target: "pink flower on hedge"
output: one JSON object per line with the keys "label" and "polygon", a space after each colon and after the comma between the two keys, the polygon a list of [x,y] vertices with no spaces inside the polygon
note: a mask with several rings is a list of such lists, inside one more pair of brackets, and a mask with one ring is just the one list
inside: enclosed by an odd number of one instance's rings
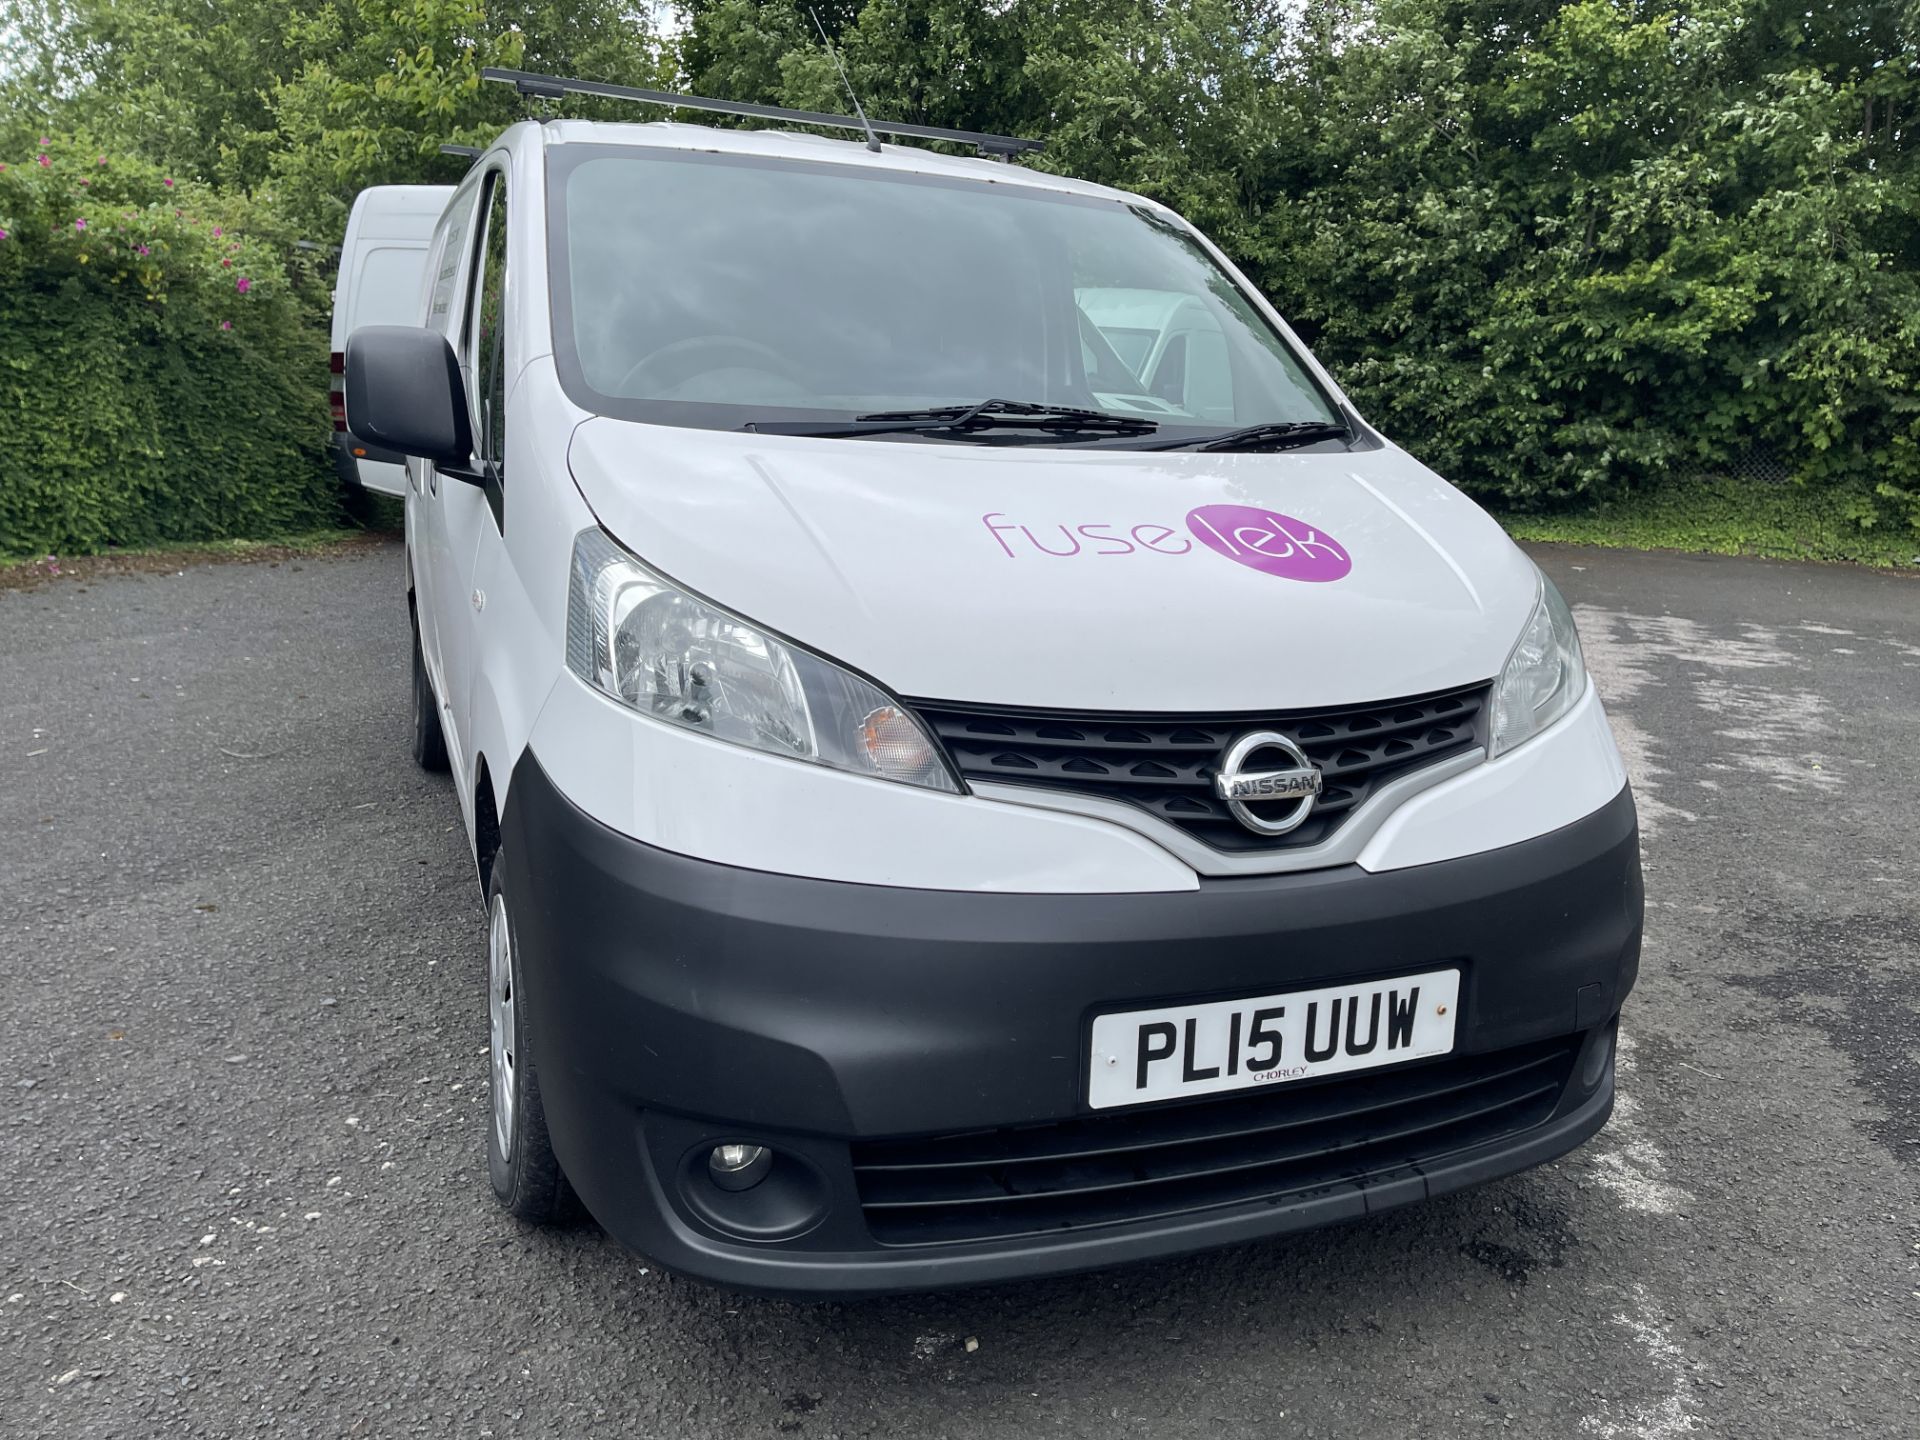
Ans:
{"label": "pink flower on hedge", "polygon": [[214,226],[211,232],[213,237],[218,238],[222,235],[222,228],[218,226]]}
{"label": "pink flower on hedge", "polygon": [[101,166],[106,166],[108,162],[108,157],[104,155],[100,155],[97,162]]}
{"label": "pink flower on hedge", "polygon": [[3,228],[0,228],[0,241],[4,241],[8,238],[9,232]]}
{"label": "pink flower on hedge", "polygon": [[84,232],[87,227],[87,221],[83,218],[79,218],[74,221],[74,227],[77,232]]}
{"label": "pink flower on hedge", "polygon": [[50,138],[45,136],[41,136],[38,142],[39,146],[44,149],[50,145]]}
{"label": "pink flower on hedge", "polygon": [[144,245],[140,245],[136,247],[136,252],[139,256],[144,257],[148,256],[150,252],[148,247]]}
{"label": "pink flower on hedge", "polygon": [[170,177],[163,178],[163,185],[168,188],[173,188],[175,181]]}
{"label": "pink flower on hedge", "polygon": [[223,268],[230,268],[232,262],[231,259],[223,258],[220,263]]}
{"label": "pink flower on hedge", "polygon": [[236,290],[241,294],[247,294],[251,287],[252,281],[247,276],[240,276],[236,282]]}
{"label": "pink flower on hedge", "polygon": [[221,323],[220,328],[223,332],[231,330],[231,321],[223,320]]}
{"label": "pink flower on hedge", "polygon": [[37,157],[38,162],[43,168],[51,166],[51,160],[49,156],[43,154]]}
{"label": "pink flower on hedge", "polygon": [[79,184],[84,187],[90,185],[90,181],[86,179],[80,179]]}

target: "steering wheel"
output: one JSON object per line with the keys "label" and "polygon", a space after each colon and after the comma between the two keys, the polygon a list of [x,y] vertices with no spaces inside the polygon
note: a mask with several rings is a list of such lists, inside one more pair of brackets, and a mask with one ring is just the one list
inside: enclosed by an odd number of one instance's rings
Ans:
{"label": "steering wheel", "polygon": [[743,337],[717,334],[691,337],[667,344],[640,359],[621,380],[618,392],[624,395],[654,395],[702,374],[728,367],[728,357],[744,358],[754,362],[741,368],[767,370],[797,384],[804,380],[804,374],[789,360],[763,343]]}

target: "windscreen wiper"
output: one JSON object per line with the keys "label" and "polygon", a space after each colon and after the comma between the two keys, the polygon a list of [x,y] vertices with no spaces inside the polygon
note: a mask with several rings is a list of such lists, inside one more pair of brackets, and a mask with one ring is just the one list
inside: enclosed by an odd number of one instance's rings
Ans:
{"label": "windscreen wiper", "polygon": [[850,422],[751,422],[743,428],[757,433],[847,438],[902,433],[963,434],[994,430],[1036,430],[1055,435],[1139,436],[1153,433],[1158,428],[1155,420],[1076,407],[988,398],[982,401],[912,410],[877,412],[859,415]]}
{"label": "windscreen wiper", "polygon": [[1258,424],[1209,435],[1162,441],[1132,448],[1148,450],[1243,451],[1283,450],[1332,439],[1351,440],[1352,432],[1348,426],[1337,422],[1313,421],[1284,421]]}

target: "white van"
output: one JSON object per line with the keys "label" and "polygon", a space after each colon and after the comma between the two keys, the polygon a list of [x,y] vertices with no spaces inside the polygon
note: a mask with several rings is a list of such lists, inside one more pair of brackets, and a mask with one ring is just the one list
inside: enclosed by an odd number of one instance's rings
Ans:
{"label": "white van", "polygon": [[[1005,163],[765,131],[558,120],[510,127],[459,187],[436,232],[426,326],[361,330],[347,344],[346,405],[356,433],[407,456],[407,598],[415,626],[413,754],[451,771],[488,909],[492,1184],[516,1216],[548,1218],[571,1189],[611,1232],[672,1268],[770,1292],[846,1295],[1000,1280],[1173,1254],[1366,1215],[1550,1160],[1598,1131],[1613,1105],[1615,1017],[1636,976],[1643,902],[1633,799],[1565,602],[1485,512],[1369,426],[1257,291],[1208,240],[1155,201]],[[1219,340],[1207,387],[1145,389],[1133,366],[1174,333]]]}
{"label": "white van", "polygon": [[336,274],[331,321],[330,398],[334,431],[332,445],[335,470],[343,483],[396,497],[405,493],[403,456],[374,448],[350,434],[346,425],[342,379],[346,338],[356,329],[374,324],[416,324],[420,320],[427,254],[437,222],[454,190],[452,186],[392,185],[362,190],[351,207]]}

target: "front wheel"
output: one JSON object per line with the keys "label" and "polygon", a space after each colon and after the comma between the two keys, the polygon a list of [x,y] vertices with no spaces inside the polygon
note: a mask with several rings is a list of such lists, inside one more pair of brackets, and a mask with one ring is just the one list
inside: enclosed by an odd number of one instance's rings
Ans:
{"label": "front wheel", "polygon": [[439,704],[424,662],[417,621],[412,628],[412,756],[417,765],[424,770],[435,773],[446,772],[450,767]]}
{"label": "front wheel", "polygon": [[514,932],[503,854],[496,853],[491,869],[488,900],[488,986],[492,1104],[488,1148],[490,1178],[498,1200],[517,1218],[542,1225],[563,1218],[568,1200],[566,1182],[552,1148],[544,1116]]}

